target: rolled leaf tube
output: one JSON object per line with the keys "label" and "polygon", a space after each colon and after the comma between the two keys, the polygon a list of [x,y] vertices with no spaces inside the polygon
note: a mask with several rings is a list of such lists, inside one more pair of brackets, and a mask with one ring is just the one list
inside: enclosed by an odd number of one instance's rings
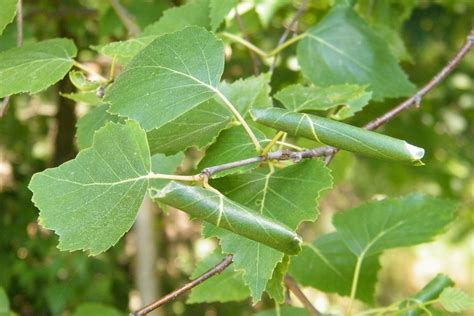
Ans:
{"label": "rolled leaf tube", "polygon": [[421,164],[420,160],[424,155],[424,149],[412,145],[404,141],[381,134],[332,120],[304,113],[298,113],[278,108],[252,110],[251,114],[254,120],[259,123],[288,133],[296,136],[300,136],[315,140],[325,144],[367,156],[381,159],[411,162],[417,164]]}
{"label": "rolled leaf tube", "polygon": [[[443,274],[439,274],[434,278],[419,292],[412,297],[409,301],[405,301],[400,304],[400,309],[403,309],[411,305],[415,306],[426,302],[438,298],[445,288],[453,286],[454,282],[447,276]],[[400,315],[402,316],[414,316],[422,314],[422,309],[414,307],[414,308]]]}
{"label": "rolled leaf tube", "polygon": [[198,218],[242,236],[261,243],[278,250],[291,255],[297,254],[301,249],[301,237],[289,228],[282,224],[267,218],[227,198],[223,195],[217,192],[198,187],[184,185],[180,183],[172,181],[160,191],[151,189],[151,194],[152,198],[166,204],[179,209],[187,213],[196,218]]}

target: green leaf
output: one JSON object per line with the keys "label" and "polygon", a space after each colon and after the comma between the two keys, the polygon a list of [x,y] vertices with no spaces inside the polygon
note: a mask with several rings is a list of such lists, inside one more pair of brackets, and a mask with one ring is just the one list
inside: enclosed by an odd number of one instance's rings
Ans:
{"label": "green leaf", "polygon": [[[295,230],[302,221],[314,221],[318,215],[317,202],[320,192],[330,187],[333,182],[329,172],[322,161],[316,160],[308,160],[301,163],[279,170],[274,170],[267,168],[260,169],[250,173],[233,175],[211,181],[211,184],[221,191],[229,198],[251,209],[253,213],[270,218],[276,219],[291,228]],[[244,270],[244,279],[250,288],[255,303],[259,300],[269,281],[277,264],[283,260],[284,254],[269,247],[206,224],[204,231],[205,237],[218,236],[223,252],[233,254],[234,266],[235,270]]]}
{"label": "green leaf", "polygon": [[[322,235],[310,244],[304,244],[300,253],[296,256],[292,258],[289,269],[289,274],[301,285],[315,288],[328,293],[337,293],[342,296],[350,296],[353,275],[357,260],[357,256],[353,254],[343,242],[339,233],[335,232],[328,234]],[[375,287],[377,279],[377,274],[380,269],[380,265],[378,256],[367,257],[362,263],[361,272],[359,276],[358,285],[357,298],[369,304],[373,303]]]}
{"label": "green leaf", "polygon": [[5,28],[8,24],[12,22],[16,14],[16,10],[17,0],[2,0],[2,8],[0,11],[0,35],[2,34]]}
{"label": "green leaf", "polygon": [[437,235],[445,231],[448,225],[454,218],[455,205],[450,201],[435,198],[418,194],[413,194],[397,199],[388,199],[366,203],[349,211],[338,213],[333,217],[333,223],[336,228],[351,251],[358,256],[365,257],[380,253],[386,249],[410,246],[430,241]]}
{"label": "green leaf", "polygon": [[59,93],[60,95],[61,96],[74,101],[84,103],[90,105],[94,105],[101,104],[103,103],[101,98],[96,95],[98,94],[94,91],[80,91],[82,92],[72,93]]}
{"label": "green leaf", "polygon": [[192,217],[201,219],[230,231],[248,238],[252,239],[289,254],[296,254],[300,249],[301,237],[287,227],[282,224],[255,213],[243,206],[236,203],[217,192],[198,187],[188,186],[172,181],[161,190],[151,189],[151,195],[153,199],[179,209],[191,215]]}
{"label": "green leaf", "polygon": [[161,35],[178,31],[190,26],[200,26],[208,28],[210,25],[210,20],[209,16],[210,12],[209,0],[194,0],[178,7],[171,8],[165,11],[164,12],[162,17],[156,22],[150,25],[144,30],[143,35],[147,36],[150,35]]}
{"label": "green leaf", "polygon": [[82,71],[71,71],[70,73],[69,71],[69,76],[70,80],[75,87],[80,90],[86,91],[90,91],[95,90],[100,87],[100,82],[94,81],[89,80]]}
{"label": "green leaf", "polygon": [[29,185],[30,189],[33,193],[33,201],[40,210],[39,222],[45,227],[54,230],[60,236],[59,245],[60,250],[89,250],[92,255],[99,254],[114,245],[131,227],[135,219],[139,207],[145,194],[148,183],[148,175],[151,167],[149,151],[145,133],[136,122],[127,121],[125,125],[109,123],[95,134],[92,147],[86,149],[80,152],[76,158],[56,168],[49,169],[34,175]]}
{"label": "green leaf", "polygon": [[[197,168],[198,170],[202,170],[208,167],[212,166],[249,158],[256,156],[255,150],[255,146],[242,126],[234,126],[232,128],[222,131],[215,142],[206,150],[206,154],[200,162]],[[240,173],[254,169],[259,163],[255,163],[227,170],[217,173],[214,177],[222,177],[229,174]],[[258,140],[262,143],[266,138],[264,134],[256,128],[252,128],[252,129]]]}
{"label": "green leaf", "polygon": [[309,114],[292,112],[278,108],[272,108],[261,110],[253,110],[251,113],[255,121],[264,125],[298,136],[302,136],[332,146],[371,157],[388,160],[411,162],[415,164],[421,164],[420,160],[424,155],[424,149],[412,145],[404,141],[343,123]]}
{"label": "green leaf", "polygon": [[228,14],[229,13],[231,9],[237,5],[237,1],[235,0],[210,0],[210,20],[211,28],[214,32],[217,29]]}
{"label": "green leaf", "polygon": [[232,113],[226,108],[214,99],[212,99],[202,103],[174,120],[158,128],[150,130],[147,134],[151,152],[156,153],[173,154],[193,146],[201,148],[214,141],[221,130],[227,127],[233,118]]}
{"label": "green leaf", "polygon": [[154,34],[150,36],[143,36],[136,38],[134,38],[124,41],[111,42],[103,46],[97,46],[93,48],[102,54],[110,57],[114,59],[118,63],[124,65],[131,61],[140,51],[157,38]]}
{"label": "green leaf", "polygon": [[364,85],[368,84],[375,100],[381,100],[387,97],[394,97],[407,96],[415,92],[415,87],[407,78],[390,51],[386,43],[355,13],[351,7],[345,6],[335,6],[321,22],[308,30],[305,38],[298,44],[297,55],[303,74],[307,77],[316,85],[325,86],[349,83]]}
{"label": "green leaf", "polygon": [[272,101],[270,96],[271,86],[270,88],[271,73],[265,73],[258,76],[251,76],[244,79],[240,79],[231,83],[223,82],[220,84],[219,89],[231,102],[241,114],[245,117],[250,109],[255,108],[265,108],[272,107]]}
{"label": "green leaf", "polygon": [[5,291],[3,287],[0,287],[0,316],[8,316],[10,313],[10,307],[9,300]]}
{"label": "green leaf", "polygon": [[[148,133],[148,137],[151,152],[155,153],[159,152],[167,154],[172,154],[186,149],[192,146],[202,148],[215,140],[220,131],[228,126],[233,117],[232,113],[222,104],[215,98],[204,102],[172,121],[161,127],[152,130]],[[270,78],[268,74],[263,74],[257,77],[250,77],[243,80],[241,79],[232,83],[222,82],[218,88],[230,101],[244,117],[251,107],[266,107],[271,106],[271,99],[269,95],[270,90],[269,83]]]}
{"label": "green leaf", "polygon": [[273,272],[272,278],[268,281],[266,291],[270,297],[276,302],[280,304],[284,304],[285,300],[286,289],[284,285],[284,277],[287,272],[289,266],[290,260],[290,256],[284,256],[283,260],[277,265]]}
{"label": "green leaf", "polygon": [[92,108],[88,113],[78,120],[76,127],[77,127],[76,136],[76,140],[80,150],[82,150],[91,146],[93,142],[94,133],[102,127],[108,122],[118,122],[122,120],[120,118],[107,112],[109,105],[105,104]]}
{"label": "green leaf", "polygon": [[[197,303],[205,303],[218,302],[222,303],[232,301],[240,301],[245,299],[250,296],[250,292],[243,280],[241,271],[235,272],[232,268],[228,268],[192,289],[187,301],[188,304]],[[191,277],[192,279],[196,278],[210,269],[223,260],[225,256],[216,251],[198,264]]]}
{"label": "green leaf", "polygon": [[257,316],[310,316],[310,315],[306,309],[297,307],[289,306],[285,306],[283,307],[282,307],[277,310],[276,309],[263,311],[256,314],[254,315]]}
{"label": "green leaf", "polygon": [[465,310],[474,306],[474,299],[460,289],[451,287],[444,289],[439,298],[440,303],[448,312],[457,313],[463,312]]}
{"label": "green leaf", "polygon": [[150,44],[130,63],[108,91],[106,101],[111,103],[111,112],[130,117],[138,121],[147,131],[165,125],[214,96],[224,67],[224,59],[223,44],[211,33],[202,28],[196,27],[190,27],[181,31],[161,36]]}
{"label": "green leaf", "polygon": [[65,39],[52,39],[36,43],[28,44],[21,47],[7,50],[0,53],[0,97],[4,97],[10,95],[24,92],[35,93],[42,91],[58,81],[64,77],[73,65],[73,58],[76,54],[76,48],[71,40]]}
{"label": "green leaf", "polygon": [[144,48],[159,36],[181,30],[189,26],[200,26],[208,28],[210,24],[209,15],[209,0],[195,0],[187,3],[178,7],[174,7],[164,11],[163,16],[156,22],[148,26],[141,35],[140,37],[122,41],[113,42],[100,47],[93,47],[101,53],[112,58],[115,58],[117,63],[125,65]]}
{"label": "green leaf", "polygon": [[341,106],[339,110],[331,117],[338,119],[344,119],[354,115],[354,113],[360,111],[364,106],[368,104],[372,94],[371,92],[366,92],[364,86],[346,84],[324,87],[311,86],[307,87],[300,84],[293,84],[277,92],[274,97],[280,101],[289,110],[295,111],[316,110],[327,110],[336,107]]}
{"label": "green leaf", "polygon": [[437,299],[443,291],[445,289],[455,284],[447,275],[439,274],[434,278],[420,291],[415,295],[408,300],[402,302],[399,307],[400,309],[404,309],[410,306],[414,306],[413,308],[401,314],[401,316],[414,316],[423,314],[425,309],[421,308],[416,308],[415,306],[419,305],[429,301]]}
{"label": "green leaf", "polygon": [[125,315],[121,313],[114,308],[103,304],[95,303],[83,303],[78,307],[72,315],[73,316],[123,316]]}

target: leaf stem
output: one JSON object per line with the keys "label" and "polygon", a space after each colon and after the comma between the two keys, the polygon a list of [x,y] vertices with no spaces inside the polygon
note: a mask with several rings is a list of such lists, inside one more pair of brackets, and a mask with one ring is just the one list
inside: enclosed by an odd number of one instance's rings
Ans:
{"label": "leaf stem", "polygon": [[108,80],[104,77],[88,67],[79,62],[75,60],[73,60],[73,65],[78,68],[91,75],[92,76],[99,78],[100,81],[107,82]]}
{"label": "leaf stem", "polygon": [[353,277],[351,290],[350,297],[350,301],[348,309],[347,315],[351,316],[352,314],[353,302],[354,302],[357,290],[359,277],[364,256],[362,253],[357,259],[357,260]]}
{"label": "leaf stem", "polygon": [[268,145],[264,148],[261,154],[262,156],[266,156],[270,151],[272,148],[285,133],[283,131],[279,131],[271,140]]}
{"label": "leaf stem", "polygon": [[233,41],[239,43],[263,58],[267,58],[267,53],[262,50],[247,40],[243,38],[233,34],[226,32],[222,32],[219,34]]}
{"label": "leaf stem", "polygon": [[282,44],[278,46],[267,55],[270,57],[279,54],[280,52],[289,46],[297,42],[305,37],[306,37],[306,33],[302,33],[298,35],[294,37],[293,37],[287,41]]}
{"label": "leaf stem", "polygon": [[186,181],[191,181],[189,182],[196,181],[200,181],[204,178],[202,174],[191,175],[185,176],[187,175],[175,175],[163,174],[155,173],[151,173],[146,176],[146,178],[151,179],[165,179],[169,180]]}
{"label": "leaf stem", "polygon": [[234,115],[241,124],[251,139],[255,146],[257,153],[259,153],[263,150],[257,138],[253,132],[250,127],[240,113],[228,99],[217,89],[212,87],[212,89],[219,97],[225,104]]}

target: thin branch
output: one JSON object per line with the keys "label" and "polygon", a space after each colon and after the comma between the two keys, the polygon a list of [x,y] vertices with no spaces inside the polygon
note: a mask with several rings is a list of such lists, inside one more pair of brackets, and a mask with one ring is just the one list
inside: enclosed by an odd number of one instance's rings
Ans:
{"label": "thin branch", "polygon": [[[23,11],[22,0],[18,0],[17,4],[16,13],[16,22],[17,28],[16,39],[17,47],[21,47],[23,43]],[[7,113],[10,103],[10,96],[6,96],[2,101],[0,105],[0,118],[1,118]]]}
{"label": "thin branch", "polygon": [[195,287],[213,276],[218,274],[227,268],[233,261],[233,256],[228,254],[225,259],[215,266],[197,278],[186,284],[180,288],[170,293],[163,297],[159,300],[131,314],[131,316],[141,316],[146,315],[152,311],[165,304],[173,300],[178,296]]}
{"label": "thin branch", "polygon": [[[238,11],[238,7],[236,5],[235,10],[235,16],[239,29],[242,34],[243,38],[247,41],[250,42],[249,37],[245,29],[245,26],[240,14]],[[249,52],[252,63],[254,75],[258,75],[260,71],[260,62],[257,57],[255,52],[251,50],[249,50]]]}
{"label": "thin branch", "polygon": [[373,130],[377,128],[391,120],[395,117],[400,113],[410,107],[414,105],[420,105],[422,98],[435,87],[447,77],[447,75],[451,73],[463,58],[470,50],[474,44],[474,30],[472,30],[465,43],[461,48],[456,54],[452,60],[422,88],[414,95],[383,115],[375,119],[363,127],[369,130]]}
{"label": "thin branch", "polygon": [[140,29],[139,27],[134,20],[134,19],[130,13],[122,6],[119,0],[110,0],[110,3],[112,7],[121,21],[122,23],[126,28],[130,36],[136,36],[140,33]]}
{"label": "thin branch", "polygon": [[[278,42],[278,46],[282,45],[285,42],[289,35],[292,30],[294,30],[294,27],[298,24],[299,20],[305,11],[307,7],[308,0],[303,0],[300,6],[292,19],[289,24],[280,38]],[[270,67],[270,72],[273,72],[277,62],[278,54],[274,56],[274,59]]]}
{"label": "thin branch", "polygon": [[24,39],[23,32],[23,9],[22,0],[18,0],[17,5],[16,21],[17,27],[17,36],[16,40],[17,44],[18,47],[22,46],[23,42],[23,37]]}
{"label": "thin branch", "polygon": [[314,306],[309,300],[299,287],[296,281],[291,277],[287,274],[286,274],[284,278],[285,283],[289,289],[300,301],[311,316],[322,316],[322,313],[317,310]]}

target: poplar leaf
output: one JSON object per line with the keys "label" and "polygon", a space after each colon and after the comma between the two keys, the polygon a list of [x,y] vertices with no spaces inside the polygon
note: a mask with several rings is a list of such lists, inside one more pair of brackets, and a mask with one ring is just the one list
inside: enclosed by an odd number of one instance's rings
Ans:
{"label": "poplar leaf", "polygon": [[[148,132],[148,138],[150,145],[150,149],[152,153],[158,153],[173,154],[193,146],[201,148],[215,141],[219,133],[224,129],[228,127],[233,117],[232,113],[215,97],[204,102],[172,121],[158,128],[152,130]],[[232,83],[221,82],[218,89],[235,107],[244,117],[253,106],[258,108],[271,106],[269,81],[270,77],[265,74],[256,77],[252,76],[248,78],[238,80]],[[252,150],[255,154],[254,144]]]}
{"label": "poplar leaf", "polygon": [[[339,233],[335,232],[328,234],[322,235],[310,244],[303,244],[301,253],[292,258],[288,272],[297,282],[303,286],[315,288],[328,293],[336,293],[343,296],[349,296],[351,289],[354,270],[357,260],[357,256],[352,253],[344,243]],[[359,289],[356,294],[356,298],[364,302],[369,304],[373,303],[377,274],[380,269],[380,265],[378,256],[372,256],[367,258],[363,261],[359,278],[358,285]]]}
{"label": "poplar leaf", "polygon": [[35,43],[27,44],[21,47],[9,49],[0,53],[0,97],[4,97],[10,95],[24,92],[28,92],[32,94],[42,91],[55,83],[64,77],[73,65],[73,58],[76,54],[76,48],[73,42],[67,39],[59,38]]}
{"label": "poplar leaf", "polygon": [[342,238],[351,251],[358,256],[367,257],[381,252],[386,249],[410,246],[430,241],[437,235],[445,231],[447,226],[454,218],[454,212],[455,206],[452,202],[418,194],[412,194],[399,199],[388,199],[366,203],[349,211],[338,213],[333,217],[333,223]]}
{"label": "poplar leaf", "polygon": [[337,107],[341,107],[331,117],[338,119],[344,119],[353,115],[367,105],[373,93],[364,91],[366,87],[357,85],[337,85],[326,87],[308,86],[304,86],[300,84],[295,84],[287,87],[276,93],[274,97],[281,102],[289,110],[297,112],[310,110],[315,111],[326,110]]}
{"label": "poplar leaf", "polygon": [[237,2],[236,0],[210,0],[210,20],[211,28],[214,32],[217,29],[228,14],[233,7],[236,6]]}
{"label": "poplar leaf", "polygon": [[174,181],[172,181],[160,191],[152,188],[151,193],[152,198],[158,201],[179,209],[189,214],[194,218],[198,218],[250,239],[260,242],[273,248],[291,254],[296,254],[300,249],[301,237],[284,225],[274,220],[253,212],[247,208],[227,198],[218,192],[198,187],[184,185]]}
{"label": "poplar leaf", "polygon": [[374,290],[377,277],[377,273],[380,268],[379,257],[384,250],[414,245],[429,241],[444,231],[454,218],[454,204],[448,201],[418,194],[413,194],[399,199],[389,199],[367,203],[353,209],[337,214],[333,217],[333,223],[336,228],[336,232],[320,236],[310,245],[303,245],[302,250],[299,255],[293,258],[290,265],[289,272],[302,285],[311,286],[327,292],[335,292],[341,295],[350,295],[354,273],[357,261],[361,262],[360,274],[357,284],[356,298],[370,304],[373,300]]}
{"label": "poplar leaf", "polygon": [[59,249],[64,250],[89,250],[91,255],[99,254],[112,246],[129,230],[133,223],[146,191],[148,182],[147,176],[151,167],[149,151],[145,133],[136,122],[127,121],[124,125],[109,123],[95,134],[92,146],[80,152],[76,158],[58,167],[49,169],[34,175],[29,185],[30,189],[33,193],[33,202],[40,210],[39,223],[46,228],[54,230],[59,236]]}
{"label": "poplar leaf", "polygon": [[[210,183],[227,197],[253,210],[254,214],[257,214],[280,221],[295,230],[302,221],[314,221],[318,215],[317,203],[320,192],[332,186],[332,179],[328,170],[320,160],[308,160],[298,164],[274,171],[267,168],[259,169],[253,172],[228,176],[214,180]],[[285,255],[281,252],[257,242],[247,239],[209,225],[205,225],[204,232],[205,237],[217,236],[220,240],[220,244],[224,253],[233,253],[234,269],[238,271],[243,270],[245,283],[250,287],[254,303],[260,300],[261,296],[273,274],[275,268]]]}
{"label": "poplar leaf", "polygon": [[444,289],[439,298],[439,300],[444,309],[445,309],[449,312],[456,313],[464,312],[463,311],[474,306],[474,299],[460,289],[451,287]]}
{"label": "poplar leaf", "polygon": [[[187,304],[200,303],[205,303],[218,302],[222,303],[232,301],[240,301],[245,299],[250,296],[250,292],[248,288],[245,284],[242,278],[242,271],[236,272],[231,268],[224,269],[225,270],[193,288],[187,300]],[[223,260],[225,256],[224,256],[217,251],[212,254],[200,262],[199,262],[190,278],[192,279],[196,278],[216,265]]]}
{"label": "poplar leaf", "polygon": [[[206,150],[206,154],[200,162],[197,168],[199,170],[203,170],[208,167],[249,158],[256,157],[255,146],[242,126],[235,126],[220,133],[215,143],[214,143]],[[250,170],[256,167],[259,163],[255,163],[223,171],[216,174],[213,178],[222,177],[229,174],[240,173]],[[255,135],[262,145],[266,137],[262,132],[255,128],[252,129]]]}
{"label": "poplar leaf", "polygon": [[0,12],[0,35],[2,34],[5,28],[8,24],[12,22],[16,14],[16,12],[17,0],[2,0],[2,6]]}
{"label": "poplar leaf", "polygon": [[305,38],[298,43],[297,55],[303,74],[317,86],[327,86],[348,83],[364,85],[368,84],[375,100],[411,95],[415,90],[415,86],[409,81],[393,56],[388,46],[350,6],[337,5],[332,8],[324,19],[315,26],[309,29]]}
{"label": "poplar leaf", "polygon": [[184,114],[214,96],[224,68],[224,55],[222,41],[218,40],[213,34],[200,27],[189,27],[181,31],[161,36],[142,50],[126,68],[108,91],[105,100],[111,103],[111,112],[137,120],[147,131],[160,127]]}
{"label": "poplar leaf", "polygon": [[255,110],[251,111],[254,121],[259,123],[288,133],[296,136],[302,136],[332,146],[371,157],[388,160],[411,162],[416,165],[421,164],[421,159],[424,155],[424,149],[409,144],[405,141],[343,123],[309,114],[303,113],[297,113],[278,108],[269,108],[271,109]]}
{"label": "poplar leaf", "polygon": [[146,27],[143,33],[139,37],[123,41],[112,42],[101,47],[95,47],[96,50],[105,55],[116,59],[116,62],[125,65],[137,54],[144,48],[159,36],[181,30],[189,26],[200,26],[208,28],[210,24],[209,15],[209,0],[197,0],[186,3],[180,6],[171,8],[164,11],[162,17],[156,22]]}
{"label": "poplar leaf", "polygon": [[79,119],[76,125],[77,130],[76,133],[76,141],[78,145],[80,150],[87,148],[91,146],[93,142],[94,133],[102,127],[108,122],[118,122],[122,120],[119,117],[106,112],[110,105],[104,104],[103,105],[97,106],[91,109],[89,112]]}

